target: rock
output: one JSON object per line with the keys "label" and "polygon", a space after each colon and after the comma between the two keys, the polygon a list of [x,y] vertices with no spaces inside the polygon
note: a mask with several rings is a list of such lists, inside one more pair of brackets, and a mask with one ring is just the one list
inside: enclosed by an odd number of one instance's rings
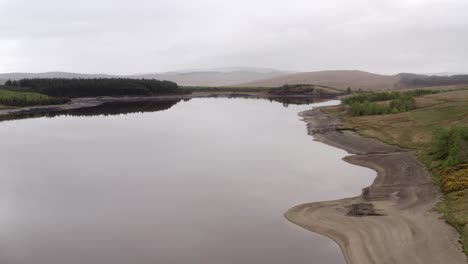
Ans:
{"label": "rock", "polygon": [[374,207],[375,206],[371,203],[358,203],[356,204],[351,204],[353,205],[349,206],[349,210],[347,214],[345,215],[350,216],[374,216],[383,215],[379,213],[378,213]]}

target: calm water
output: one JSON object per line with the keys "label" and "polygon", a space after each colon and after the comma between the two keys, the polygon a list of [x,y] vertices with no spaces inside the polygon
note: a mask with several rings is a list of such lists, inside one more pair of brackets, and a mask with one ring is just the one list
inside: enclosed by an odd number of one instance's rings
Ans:
{"label": "calm water", "polygon": [[315,105],[284,107],[280,104],[259,100],[235,99],[198,99],[179,103],[164,111],[102,116],[64,116],[0,122],[0,249],[0,264],[238,264],[315,263],[333,264],[345,263],[338,247],[330,240],[289,223],[282,215],[287,209],[300,203],[346,197],[360,193],[360,189],[372,181],[374,173],[367,169],[347,164],[341,160],[345,152],[313,141],[312,137],[306,135],[306,127],[296,114]]}

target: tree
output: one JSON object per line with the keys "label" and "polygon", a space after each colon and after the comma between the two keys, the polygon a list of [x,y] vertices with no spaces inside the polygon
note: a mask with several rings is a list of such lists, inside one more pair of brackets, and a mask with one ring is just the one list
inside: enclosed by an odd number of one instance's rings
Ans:
{"label": "tree", "polygon": [[5,86],[12,86],[12,82],[10,79],[5,82]]}
{"label": "tree", "polygon": [[346,91],[347,94],[351,94],[352,92],[351,87],[348,87]]}

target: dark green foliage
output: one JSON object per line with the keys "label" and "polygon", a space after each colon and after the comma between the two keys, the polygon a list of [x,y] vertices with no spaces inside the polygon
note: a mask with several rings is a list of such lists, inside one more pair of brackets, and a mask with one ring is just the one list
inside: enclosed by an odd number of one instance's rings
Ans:
{"label": "dark green foliage", "polygon": [[382,101],[386,101],[396,99],[405,96],[409,96],[413,97],[426,95],[435,93],[439,93],[437,91],[418,89],[419,90],[414,90],[402,92],[371,92],[359,93],[352,96],[346,97],[342,99],[342,103],[347,105],[351,105],[355,102],[363,103],[366,101],[371,102]]}
{"label": "dark green foliage", "polygon": [[454,166],[459,164],[468,162],[468,127],[452,127],[450,128],[441,128],[435,131],[433,136],[432,143],[432,159],[435,161],[440,161],[442,166]]}
{"label": "dark green foliage", "polygon": [[21,89],[27,90],[56,97],[75,97],[98,96],[139,96],[159,94],[179,93],[183,92],[176,83],[168,81],[151,80],[143,79],[138,80],[136,79],[114,78],[110,79],[64,79],[60,78],[46,79],[38,79],[23,79],[18,81],[17,84]]}
{"label": "dark green foliage", "polygon": [[406,85],[415,86],[434,86],[449,85],[464,84],[468,84],[468,75],[464,75],[442,76],[433,76],[413,74],[403,73],[399,75],[401,79],[400,82]]}
{"label": "dark green foliage", "polygon": [[415,108],[415,98],[409,95],[403,95],[401,96],[396,98],[390,101],[390,102],[389,106],[391,110],[392,108],[392,112],[406,112],[411,110]]}
{"label": "dark green foliage", "polygon": [[367,101],[363,103],[355,102],[352,104],[350,112],[352,116],[378,115],[391,113],[390,112],[390,108],[388,106],[380,104],[375,103],[371,103]]}
{"label": "dark green foliage", "polygon": [[[427,90],[412,90],[414,91],[398,92],[383,92],[361,93],[351,96],[342,99],[343,104],[351,105],[350,112],[352,116],[378,115],[394,113],[406,112],[416,108],[414,97],[429,94],[436,93],[435,91]],[[378,103],[380,101],[389,101],[389,103],[384,102]]]}
{"label": "dark green foliage", "polygon": [[7,80],[5,83],[5,86],[12,86],[12,81],[11,80]]}

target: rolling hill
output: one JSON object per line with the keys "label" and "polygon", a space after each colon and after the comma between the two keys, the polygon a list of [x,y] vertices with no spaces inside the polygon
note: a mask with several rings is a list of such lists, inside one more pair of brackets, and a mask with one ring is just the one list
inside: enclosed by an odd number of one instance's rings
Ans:
{"label": "rolling hill", "polygon": [[285,84],[312,84],[328,86],[343,90],[349,87],[353,89],[372,90],[379,90],[394,89],[399,87],[400,76],[396,75],[380,75],[362,71],[352,70],[339,70],[335,71],[328,71],[308,72],[296,73],[274,77],[269,79],[259,80],[251,82],[241,83],[235,86],[244,87],[274,87],[281,86]]}
{"label": "rolling hill", "polygon": [[336,88],[342,90],[346,90],[349,86],[353,90],[383,90],[413,88],[433,86],[468,85],[468,75],[460,75],[446,76],[403,73],[395,75],[384,75],[356,70],[341,70],[309,72],[289,72],[263,68],[217,68],[219,69],[201,70],[196,70],[176,72],[154,73],[130,75],[88,74],[61,72],[29,73],[8,73],[0,74],[0,84],[4,83],[7,79],[16,80],[26,78],[110,78],[114,77],[123,78],[129,78],[167,80],[175,82],[181,86],[206,87],[278,87],[287,84],[308,84],[326,86]]}

